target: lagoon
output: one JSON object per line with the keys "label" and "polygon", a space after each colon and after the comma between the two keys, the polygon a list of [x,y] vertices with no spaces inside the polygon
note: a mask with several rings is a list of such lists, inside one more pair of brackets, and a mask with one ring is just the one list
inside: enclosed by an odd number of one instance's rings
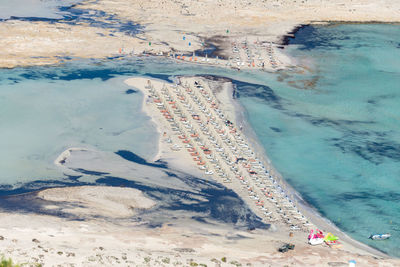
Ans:
{"label": "lagoon", "polygon": [[[58,66],[0,70],[0,128],[0,154],[2,173],[0,180],[1,185],[23,186],[31,181],[66,179],[65,174],[55,167],[53,162],[58,155],[68,147],[85,147],[110,153],[128,149],[149,161],[157,151],[156,142],[158,135],[153,124],[141,111],[142,95],[122,83],[127,77],[145,75],[162,79],[172,79],[173,75],[210,74],[229,77],[235,80],[239,102],[243,105],[249,122],[273,164],[283,176],[309,203],[346,233],[359,240],[395,256],[400,256],[398,246],[400,218],[400,185],[399,181],[400,173],[400,104],[399,27],[395,25],[338,25],[334,26],[311,26],[300,29],[286,50],[302,67],[277,73],[251,72],[241,72],[187,64],[176,64],[169,60],[150,58],[144,60],[140,58],[115,61],[77,61]],[[376,232],[391,232],[392,239],[380,242],[367,240],[368,236]]]}

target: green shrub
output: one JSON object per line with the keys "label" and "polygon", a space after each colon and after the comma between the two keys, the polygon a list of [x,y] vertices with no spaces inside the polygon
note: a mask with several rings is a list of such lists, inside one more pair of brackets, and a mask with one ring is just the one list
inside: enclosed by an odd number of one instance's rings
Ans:
{"label": "green shrub", "polygon": [[162,262],[166,264],[169,264],[170,262],[170,258],[165,258],[161,260],[163,261]]}
{"label": "green shrub", "polygon": [[2,258],[0,263],[0,267],[20,267],[20,265],[16,264],[13,263],[12,259],[9,258],[8,260],[3,257]]}
{"label": "green shrub", "polygon": [[229,263],[238,267],[242,266],[242,264],[237,261],[232,261]]}

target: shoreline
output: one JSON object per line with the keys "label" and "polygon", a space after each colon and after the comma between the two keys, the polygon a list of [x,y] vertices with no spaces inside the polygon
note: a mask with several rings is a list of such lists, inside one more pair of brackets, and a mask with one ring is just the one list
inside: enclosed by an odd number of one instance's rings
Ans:
{"label": "shoreline", "polygon": [[[345,250],[387,259],[392,257],[383,252],[380,251],[352,238],[342,231],[325,217],[321,216],[317,210],[303,199],[300,194],[285,181],[282,176],[272,165],[264,148],[260,144],[253,130],[246,119],[245,110],[237,100],[232,97],[234,90],[232,83],[232,86],[228,88],[224,87],[223,90],[216,94],[217,99],[225,106],[231,104],[234,108],[233,113],[228,111],[228,116],[233,116],[236,125],[243,124],[243,133],[254,149],[254,151],[259,158],[270,166],[272,170],[271,173],[278,177],[279,184],[292,196],[299,209],[312,223],[325,232],[331,232],[339,237]],[[186,79],[192,79],[193,77],[178,76],[177,79],[185,78]],[[207,75],[203,76],[201,75],[196,77],[206,78],[210,76],[215,78],[216,76]],[[230,81],[230,78],[221,77],[221,79],[228,80]],[[154,114],[150,116],[147,109],[146,113],[152,118]],[[160,150],[167,149],[165,147],[160,147]],[[163,152],[159,151],[157,155],[163,154]],[[143,90],[139,86],[135,88]],[[254,208],[250,208],[255,212]],[[226,96],[220,96],[224,94]],[[157,120],[159,124],[161,122]],[[175,167],[180,167],[175,165]]]}
{"label": "shoreline", "polygon": [[344,25],[360,25],[364,24],[369,25],[379,24],[386,25],[400,25],[400,21],[387,22],[383,21],[343,21],[329,20],[325,20],[323,21],[313,21],[296,25],[293,26],[293,29],[282,34],[278,43],[280,45],[284,47],[288,46],[289,44],[290,46],[289,41],[291,38],[295,38],[295,34],[300,30],[308,26],[321,25],[329,27],[329,26]]}
{"label": "shoreline", "polygon": [[246,112],[245,110],[238,100],[231,97],[230,100],[235,110],[235,119],[237,125],[242,124],[243,126],[243,133],[252,145],[255,151],[261,159],[273,169],[272,173],[278,176],[279,182],[293,199],[300,207],[300,211],[313,223],[320,229],[325,232],[330,232],[339,237],[339,240],[344,241],[354,247],[362,251],[375,256],[386,258],[393,258],[384,252],[370,246],[352,238],[340,229],[332,222],[329,219],[322,216],[317,209],[303,199],[300,193],[293,188],[273,165],[268,156],[267,152],[258,139],[258,138],[250,124],[246,118]]}
{"label": "shoreline", "polygon": [[[0,213],[0,243],[5,257],[11,257],[15,263],[27,262],[28,266],[44,265],[59,266],[217,266],[346,266],[353,259],[361,266],[400,266],[400,260],[351,237],[322,215],[324,210],[313,207],[290,185],[273,165],[264,146],[251,126],[248,114],[240,100],[235,97],[235,76],[251,81],[270,72],[283,79],[286,71],[303,72],[300,60],[289,53],[289,46],[298,32],[307,27],[332,27],[344,25],[400,25],[400,2],[363,0],[345,1],[311,0],[294,2],[290,0],[264,1],[198,1],[84,0],[61,11],[65,20],[35,21],[35,17],[0,20],[0,68],[6,73],[33,68],[56,68],[65,64],[68,69],[81,69],[81,63],[117,66],[126,65],[127,71],[122,77],[139,83],[138,97],[143,97],[142,106],[135,109],[149,117],[157,138],[146,144],[156,148],[141,164],[113,152],[90,150],[82,154],[78,145],[64,150],[53,163],[66,178],[55,182],[38,180],[15,189],[4,187],[3,204]],[[165,83],[190,126],[183,124],[166,96],[159,90],[160,99],[179,125],[180,135],[175,135],[170,122],[148,98],[147,78],[156,87]],[[316,228],[338,235],[341,245],[310,246],[307,242],[309,228]],[[145,76],[155,73],[174,73],[170,69],[185,73],[199,73],[198,69],[206,69],[205,73],[220,73],[225,76],[179,74],[171,81]],[[198,87],[191,87],[199,78],[206,91],[210,89],[225,117],[214,111]],[[179,88],[205,124],[200,126],[189,109],[184,108],[174,91]],[[223,198],[212,199],[209,192],[202,192],[203,184],[205,189],[220,186]],[[206,113],[186,89],[188,86],[212,114],[207,122]],[[205,213],[193,212],[202,200],[212,207]],[[210,215],[213,207],[231,220],[226,222]],[[78,176],[73,167],[104,174]],[[285,243],[295,244],[296,248],[285,253],[276,251]],[[252,217],[237,223],[230,217],[244,214]],[[256,216],[270,228],[253,227]],[[227,117],[241,130],[231,134]],[[132,73],[130,63],[148,65]],[[156,195],[160,187],[165,189],[165,196]],[[136,147],[126,151],[136,156]],[[209,147],[213,159],[205,157]],[[242,142],[247,146],[245,153],[240,146]],[[235,154],[232,144],[241,154]],[[181,193],[171,194],[172,189]],[[216,128],[214,122],[223,128]],[[210,136],[218,143],[212,143]],[[164,61],[168,67],[165,72]]]}
{"label": "shoreline", "polygon": [[[400,23],[399,11],[400,3],[385,1],[359,0],[350,2],[319,0],[297,1],[284,0],[276,1],[257,1],[247,2],[232,0],[206,3],[202,1],[162,2],[151,0],[145,2],[137,0],[125,1],[100,1],[82,1],[74,5],[59,9],[61,19],[46,21],[46,17],[36,17],[27,12],[25,17],[20,17],[11,10],[3,16],[17,18],[13,20],[3,20],[0,24],[0,31],[3,37],[0,41],[0,67],[9,67],[52,64],[71,58],[106,58],[125,55],[151,54],[155,55],[182,54],[190,54],[196,51],[209,51],[210,47],[204,43],[213,43],[216,49],[216,54],[236,58],[237,54],[230,53],[230,46],[237,38],[239,42],[248,37],[251,44],[258,39],[263,43],[279,43],[285,35],[293,34],[295,26],[318,23]],[[239,68],[271,68],[268,55],[260,61],[258,55],[252,58],[255,66],[248,66],[246,51],[240,51],[246,63]],[[285,67],[284,63],[276,62],[277,67]],[[236,48],[240,49],[240,44]]]}
{"label": "shoreline", "polygon": [[[198,176],[204,178],[204,176],[197,170],[193,168],[188,164],[189,160],[187,157],[183,157],[183,161],[179,161],[179,157],[175,157],[169,148],[165,140],[169,137],[163,135],[166,131],[165,126],[161,122],[160,124],[161,118],[153,115],[146,103],[147,96],[146,92],[140,90],[143,95],[143,98],[141,111],[147,115],[155,126],[156,130],[158,134],[158,149],[156,154],[153,158],[151,162],[155,162],[158,160],[162,160],[167,162],[169,166],[170,166],[174,169]],[[150,79],[161,82],[166,82],[163,80],[152,78]],[[126,81],[131,78],[129,78],[124,81],[127,85]],[[180,153],[180,157],[185,154]]]}
{"label": "shoreline", "polygon": [[[229,50],[221,44],[219,46],[214,43],[207,43],[207,39],[211,42],[215,37],[231,38],[238,39],[238,37],[214,35],[203,38],[201,33],[194,37],[204,40],[205,44],[192,49],[180,47],[164,47],[166,43],[158,47],[146,48],[143,43],[143,40],[139,42],[135,39],[134,46],[131,51],[127,48],[118,51],[118,46],[114,46],[111,50],[107,50],[108,54],[98,55],[83,55],[70,56],[70,58],[56,57],[43,57],[42,61],[29,62],[23,63],[23,60],[19,59],[18,64],[10,65],[0,65],[0,69],[5,69],[26,68],[39,66],[48,67],[55,67],[81,59],[94,59],[104,61],[134,57],[140,58],[150,56],[157,58],[161,58],[170,59],[178,63],[183,62],[201,66],[201,65],[219,67],[233,69],[239,69],[250,70],[254,69],[269,72],[274,72],[294,66],[292,60],[287,54],[280,51],[289,45],[289,40],[300,30],[305,27],[316,25],[323,25],[330,26],[346,24],[377,24],[400,25],[400,21],[348,20],[326,20],[316,20],[300,22],[292,22],[290,26],[286,26],[278,33],[274,33],[272,38],[268,42],[274,45],[276,55],[276,59],[279,63],[275,66],[271,66],[266,63],[265,69],[258,64],[252,68],[250,63],[244,67],[237,67],[224,57],[219,58],[213,57],[208,59],[201,56],[196,56],[196,61],[189,56],[183,58],[178,56],[184,54],[189,55],[195,52],[204,51],[199,48],[206,48],[211,46],[215,48],[214,54],[226,54]],[[242,37],[255,37],[259,35],[251,33],[247,35],[238,35]],[[121,35],[120,37],[127,43],[131,42],[128,37]],[[120,47],[124,47],[124,43],[120,43]],[[230,52],[230,57],[235,56]],[[18,20],[10,22],[20,22]]]}
{"label": "shoreline", "polygon": [[[359,252],[384,258],[390,258],[392,257],[380,251],[350,237],[317,211],[314,207],[307,203],[305,201],[298,192],[287,183],[279,172],[273,166],[264,148],[260,143],[254,131],[246,119],[245,110],[237,99],[233,99],[233,95],[235,90],[230,78],[210,75],[201,75],[197,77],[208,79],[213,78],[215,83],[229,82],[231,86],[221,86],[222,90],[216,94],[217,99],[221,102],[223,107],[232,105],[233,110],[227,112],[228,116],[233,118],[235,124],[244,126],[242,132],[253,148],[257,156],[271,168],[271,173],[278,177],[278,181],[285,190],[289,196],[292,196],[300,211],[313,223],[325,232],[331,232],[338,236],[343,241],[362,251]],[[149,116],[151,120],[154,124],[158,133],[158,149],[156,154],[151,161],[154,162],[160,159],[167,162],[172,168],[207,180],[207,177],[191,166],[190,158],[181,152],[178,156],[175,152],[171,152],[163,136],[163,127],[160,123],[161,117],[154,117],[146,104],[146,94],[143,92],[142,111]],[[69,148],[60,154],[54,162],[58,166],[63,165],[59,163],[66,158],[71,151],[80,150],[85,148]],[[38,190],[36,189],[22,194],[37,194],[45,190],[59,188],[65,188],[69,190],[80,186],[67,186],[61,187],[48,187]],[[156,79],[152,77],[149,79],[165,83],[165,80]],[[188,77],[182,76],[174,76],[178,80]],[[14,194],[11,196],[17,196],[21,194]],[[244,201],[244,196],[239,194]],[[249,207],[253,210],[255,208]]]}
{"label": "shoreline", "polygon": [[[188,225],[173,225],[173,217],[159,228],[146,228],[141,221],[133,221],[129,220],[135,206],[139,210],[146,207],[136,206],[138,197],[147,199],[149,206],[163,204],[148,196],[145,191],[129,188],[90,185],[86,187],[79,186],[48,189],[32,192],[34,199],[40,201],[54,201],[46,204],[45,208],[60,207],[77,215],[82,214],[89,215],[89,219],[75,221],[59,216],[42,215],[38,213],[31,214],[2,212],[0,234],[5,239],[1,243],[7,250],[5,257],[11,256],[16,262],[34,261],[41,263],[65,266],[69,263],[84,264],[84,266],[98,266],[123,265],[125,261],[137,265],[148,260],[151,262],[150,266],[166,266],[162,259],[170,258],[172,262],[186,262],[190,267],[190,262],[202,262],[212,267],[218,261],[221,267],[232,266],[231,262],[240,262],[244,267],[248,262],[252,266],[283,266],[287,265],[312,266],[331,266],[334,262],[346,267],[347,261],[354,259],[362,266],[374,266],[382,262],[386,266],[396,266],[398,259],[377,256],[373,253],[359,249],[352,244],[336,249],[325,246],[312,247],[306,243],[306,233],[294,230],[294,236],[290,237],[288,229],[280,226],[275,229],[271,228],[267,230],[257,229],[245,231],[228,225],[203,224],[196,221]],[[245,111],[238,101],[232,97],[234,90],[229,78],[222,77],[213,80],[221,106],[232,106],[227,113],[229,119],[234,118],[238,124],[242,118],[246,124]],[[162,135],[163,125],[156,130],[161,132],[159,138],[160,144],[157,155],[163,160],[171,164],[171,169],[195,175],[198,170],[190,166],[193,162],[186,152],[181,154],[170,150],[170,145]],[[285,243],[296,243],[296,249],[287,253],[280,253],[276,250]],[[150,79],[160,83],[172,83],[162,80],[140,76],[143,81]],[[122,191],[130,192],[125,200],[118,195]],[[142,109],[151,108],[150,103],[146,104],[144,93]],[[247,203],[251,201],[240,191],[238,195]],[[187,76],[176,76],[178,81],[187,81]],[[166,120],[160,115],[153,121],[158,124],[158,119]],[[255,142],[247,134],[243,133],[248,141]],[[222,260],[222,256],[229,259],[225,264]],[[122,205],[124,210],[113,210]],[[247,204],[253,211],[257,207]],[[59,158],[61,161],[66,153],[62,153]],[[115,221],[112,216],[123,218]],[[105,204],[100,206],[97,200]],[[87,189],[92,194],[85,194]],[[106,215],[105,219],[98,214]],[[242,127],[251,131],[252,128]],[[23,254],[25,250],[31,253]],[[43,253],[45,258],[39,258]],[[344,236],[338,235],[341,240]],[[231,188],[229,183],[226,188]],[[77,207],[75,201],[79,201]]]}
{"label": "shoreline", "polygon": [[[315,208],[307,204],[303,204],[304,200],[302,199],[300,194],[296,191],[288,184],[285,181],[276,169],[271,164],[275,174],[279,176],[280,182],[285,184],[285,189],[289,191],[291,195],[295,196],[303,210],[304,213],[313,222],[318,220],[317,226],[324,225],[322,228],[328,229],[335,234],[346,239],[346,241],[363,250],[370,254],[382,257],[391,257],[386,254],[351,238],[344,233],[331,222],[327,219],[321,216]],[[232,98],[233,91],[228,91],[229,100],[233,103],[235,114],[237,121],[236,125],[239,125],[239,122],[248,127],[242,127],[245,129],[244,134],[252,145],[259,157],[265,158],[264,162],[270,162],[267,154],[264,148],[260,144],[253,130],[246,119],[245,111],[238,101]],[[153,161],[166,158],[171,160],[171,153],[162,153],[163,140],[162,131],[157,123],[152,116],[149,116],[153,122],[157,127],[158,135],[159,133],[158,153],[154,156]],[[176,164],[180,161],[176,161],[172,166],[181,170],[183,170],[189,173],[196,173],[197,176],[201,176],[197,169],[183,167],[184,164]],[[199,75],[202,77],[217,77],[219,76],[207,75]],[[143,98],[142,109],[144,110],[145,104],[145,97]],[[223,77],[223,79],[230,80],[230,78]],[[177,76],[178,80],[181,76]],[[165,82],[163,79],[159,81]],[[148,111],[143,111],[147,114]],[[70,148],[73,149],[80,149],[78,148]],[[169,150],[167,148],[163,150]],[[151,79],[154,80],[153,76]]]}

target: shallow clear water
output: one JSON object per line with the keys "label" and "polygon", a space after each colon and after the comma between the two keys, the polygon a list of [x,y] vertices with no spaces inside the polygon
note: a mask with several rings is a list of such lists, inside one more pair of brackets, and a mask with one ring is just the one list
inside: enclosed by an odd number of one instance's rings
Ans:
{"label": "shallow clear water", "polygon": [[136,75],[146,75],[167,80],[170,74],[181,74],[218,73],[218,70],[190,65],[177,65],[167,60],[149,58],[145,61],[138,59],[130,59],[115,61],[78,61],[55,67],[38,67],[0,70],[0,170],[0,188],[11,184],[14,188],[25,187],[27,183],[38,180],[45,182],[69,177],[53,163],[66,148],[81,147],[112,153],[122,150],[130,150],[148,160],[152,159],[157,152],[158,135],[155,127],[148,116],[141,112],[143,95],[122,81]]}
{"label": "shallow clear water", "polygon": [[[72,146],[84,146],[107,152],[130,150],[148,160],[155,154],[157,136],[155,128],[147,117],[140,112],[142,96],[123,83],[124,79],[133,75],[147,75],[168,80],[169,75],[186,74],[215,74],[246,82],[237,82],[239,99],[245,108],[250,122],[274,165],[301,194],[324,215],[353,237],[399,257],[400,195],[400,131],[399,127],[400,107],[399,26],[383,25],[341,25],[333,27],[308,27],[297,33],[288,51],[301,65],[308,66],[305,70],[286,71],[279,74],[251,73],[172,63],[168,60],[148,59],[73,62],[57,67],[38,67],[0,71],[0,169],[0,185],[19,185],[38,180],[60,180],[66,177],[52,162],[65,149]],[[389,232],[394,236],[390,240],[378,242],[369,241],[367,237],[374,232]]]}
{"label": "shallow clear water", "polygon": [[29,17],[54,19],[58,19],[63,17],[63,13],[59,11],[59,7],[64,6],[69,6],[81,2],[81,0],[24,0],[2,0],[0,3],[0,19],[7,19],[11,17]]}
{"label": "shallow clear water", "polygon": [[[222,185],[171,169],[163,162],[148,162],[157,153],[158,137],[156,129],[149,117],[141,112],[143,95],[139,92],[123,83],[125,79],[138,75],[145,75],[162,79],[169,79],[169,75],[179,73],[183,74],[218,73],[218,70],[190,65],[176,65],[167,60],[147,58],[147,60],[133,59],[108,61],[94,60],[74,62],[55,67],[35,67],[0,71],[0,209],[13,212],[36,213],[60,216],[76,220],[76,216],[56,210],[48,211],[41,206],[48,205],[29,194],[12,196],[54,186],[101,185],[130,187],[140,189],[149,197],[157,200],[158,205],[154,208],[131,218],[133,220],[148,221],[148,227],[158,227],[165,223],[182,221],[187,224],[194,220],[201,222],[215,222],[247,228],[268,228],[248,207],[236,193]],[[79,147],[88,149],[75,151],[60,167],[53,164],[59,154],[69,147]]]}
{"label": "shallow clear water", "polygon": [[[72,25],[85,25],[96,28],[103,28],[112,30],[122,32],[128,35],[134,35],[138,33],[142,30],[142,26],[133,21],[120,18],[114,14],[109,14],[103,11],[92,9],[83,9],[78,5],[82,0],[18,0],[8,1],[4,0],[0,2],[0,22],[8,20],[33,21],[44,21],[48,23],[54,23]],[[111,32],[110,36],[114,36]]]}
{"label": "shallow clear water", "polygon": [[[326,27],[306,27],[298,32],[288,52],[297,59],[299,63],[311,69],[300,73],[296,71],[281,73],[278,78],[262,78],[272,91],[243,86],[239,88],[240,98],[248,113],[248,118],[274,165],[282,174],[303,196],[306,200],[317,208],[320,212],[353,237],[396,256],[400,256],[400,79],[400,27],[393,25],[341,25]],[[392,238],[385,241],[368,241],[368,236],[372,233],[387,233],[392,233]]]}
{"label": "shallow clear water", "polygon": [[0,146],[3,150],[0,154],[0,184],[25,182],[36,179],[50,179],[62,176],[53,163],[59,154],[69,147],[84,147],[93,148],[104,151],[116,151],[122,149],[132,149],[145,156],[150,156],[155,153],[157,146],[155,129],[144,114],[139,111],[141,107],[141,96],[137,94],[125,94],[129,87],[123,84],[123,80],[118,78],[111,79],[106,81],[97,78],[93,79],[66,80],[30,79],[15,83],[0,83]]}

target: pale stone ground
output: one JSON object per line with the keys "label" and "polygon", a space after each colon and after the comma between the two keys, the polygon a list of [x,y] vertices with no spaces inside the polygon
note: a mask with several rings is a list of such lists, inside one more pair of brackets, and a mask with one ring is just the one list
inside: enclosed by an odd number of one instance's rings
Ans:
{"label": "pale stone ground", "polygon": [[[382,259],[343,250],[335,250],[324,246],[312,247],[306,244],[304,233],[296,233],[291,237],[279,231],[267,231],[263,230],[245,231],[237,230],[228,226],[203,224],[192,221],[178,227],[165,225],[160,228],[148,228],[139,222],[130,222],[129,217],[129,209],[143,208],[143,204],[138,203],[138,197],[143,200],[147,208],[151,201],[142,196],[139,190],[120,188],[94,187],[88,188],[79,188],[49,189],[40,193],[38,197],[52,200],[52,208],[62,208],[66,205],[79,205],[81,210],[67,210],[84,217],[82,210],[90,210],[90,215],[99,215],[98,219],[73,220],[52,216],[18,213],[0,213],[0,246],[2,254],[28,266],[36,266],[35,262],[47,266],[199,266],[203,264],[210,266],[346,266],[349,260],[356,259],[358,266],[399,266],[399,261],[392,259]],[[296,243],[295,250],[282,254],[276,249],[286,242]],[[93,200],[104,193],[102,201],[102,207]],[[125,198],[114,197],[120,194],[123,189]],[[117,221],[109,220],[118,217]]]}
{"label": "pale stone ground", "polygon": [[[230,43],[235,40],[241,40],[245,37],[262,41],[275,42],[280,40],[284,34],[291,31],[296,25],[313,22],[336,21],[367,21],[400,22],[400,2],[388,0],[359,0],[355,1],[337,0],[330,1],[322,0],[294,1],[290,0],[272,1],[265,0],[251,1],[228,0],[222,1],[201,0],[197,1],[174,1],[108,0],[92,1],[88,0],[79,5],[78,8],[100,10],[114,15],[122,21],[131,21],[144,25],[144,31],[136,36],[131,36],[109,29],[95,28],[84,23],[74,26],[60,23],[9,21],[0,23],[0,67],[10,68],[17,66],[53,64],[59,62],[58,56],[65,56],[87,58],[103,58],[117,55],[133,53],[139,55],[144,51],[155,54],[162,52],[190,52],[202,48],[201,44],[204,40],[219,37],[218,42],[226,55],[230,55]],[[188,47],[188,41],[193,45]],[[185,41],[181,38],[186,37]]]}
{"label": "pale stone ground", "polygon": [[[0,243],[1,253],[19,263],[25,263],[29,266],[39,263],[45,266],[222,266],[346,266],[349,260],[355,259],[359,266],[399,266],[398,260],[382,258],[346,242],[341,249],[333,249],[326,246],[311,247],[307,243],[307,233],[295,231],[291,238],[287,228],[278,226],[267,230],[244,231],[225,224],[216,223],[206,224],[191,220],[178,223],[171,217],[170,223],[164,223],[162,227],[152,228],[147,226],[145,221],[134,221],[130,218],[139,211],[151,209],[159,203],[147,197],[139,190],[130,188],[90,186],[55,188],[41,191],[31,198],[27,198],[26,205],[31,201],[40,201],[42,211],[57,210],[61,216],[42,215],[29,212],[0,212]],[[200,176],[189,157],[171,151],[168,144],[160,141],[160,152],[157,157],[168,161],[168,165],[185,172],[189,172]],[[62,153],[58,160],[65,161],[67,166],[74,168],[76,162],[69,157],[82,150],[75,148]],[[232,101],[227,93],[229,86],[226,82],[223,90],[218,93],[222,108]],[[144,111],[153,117],[160,131],[166,127],[151,109],[144,106]],[[296,244],[295,250],[282,254],[276,250],[286,242]],[[137,78],[126,81],[137,88],[143,87],[147,80]],[[104,172],[112,162],[106,162],[95,170]],[[234,117],[234,109],[226,113]],[[91,169],[98,163],[94,162],[87,169]],[[120,172],[125,172],[123,167]]]}

